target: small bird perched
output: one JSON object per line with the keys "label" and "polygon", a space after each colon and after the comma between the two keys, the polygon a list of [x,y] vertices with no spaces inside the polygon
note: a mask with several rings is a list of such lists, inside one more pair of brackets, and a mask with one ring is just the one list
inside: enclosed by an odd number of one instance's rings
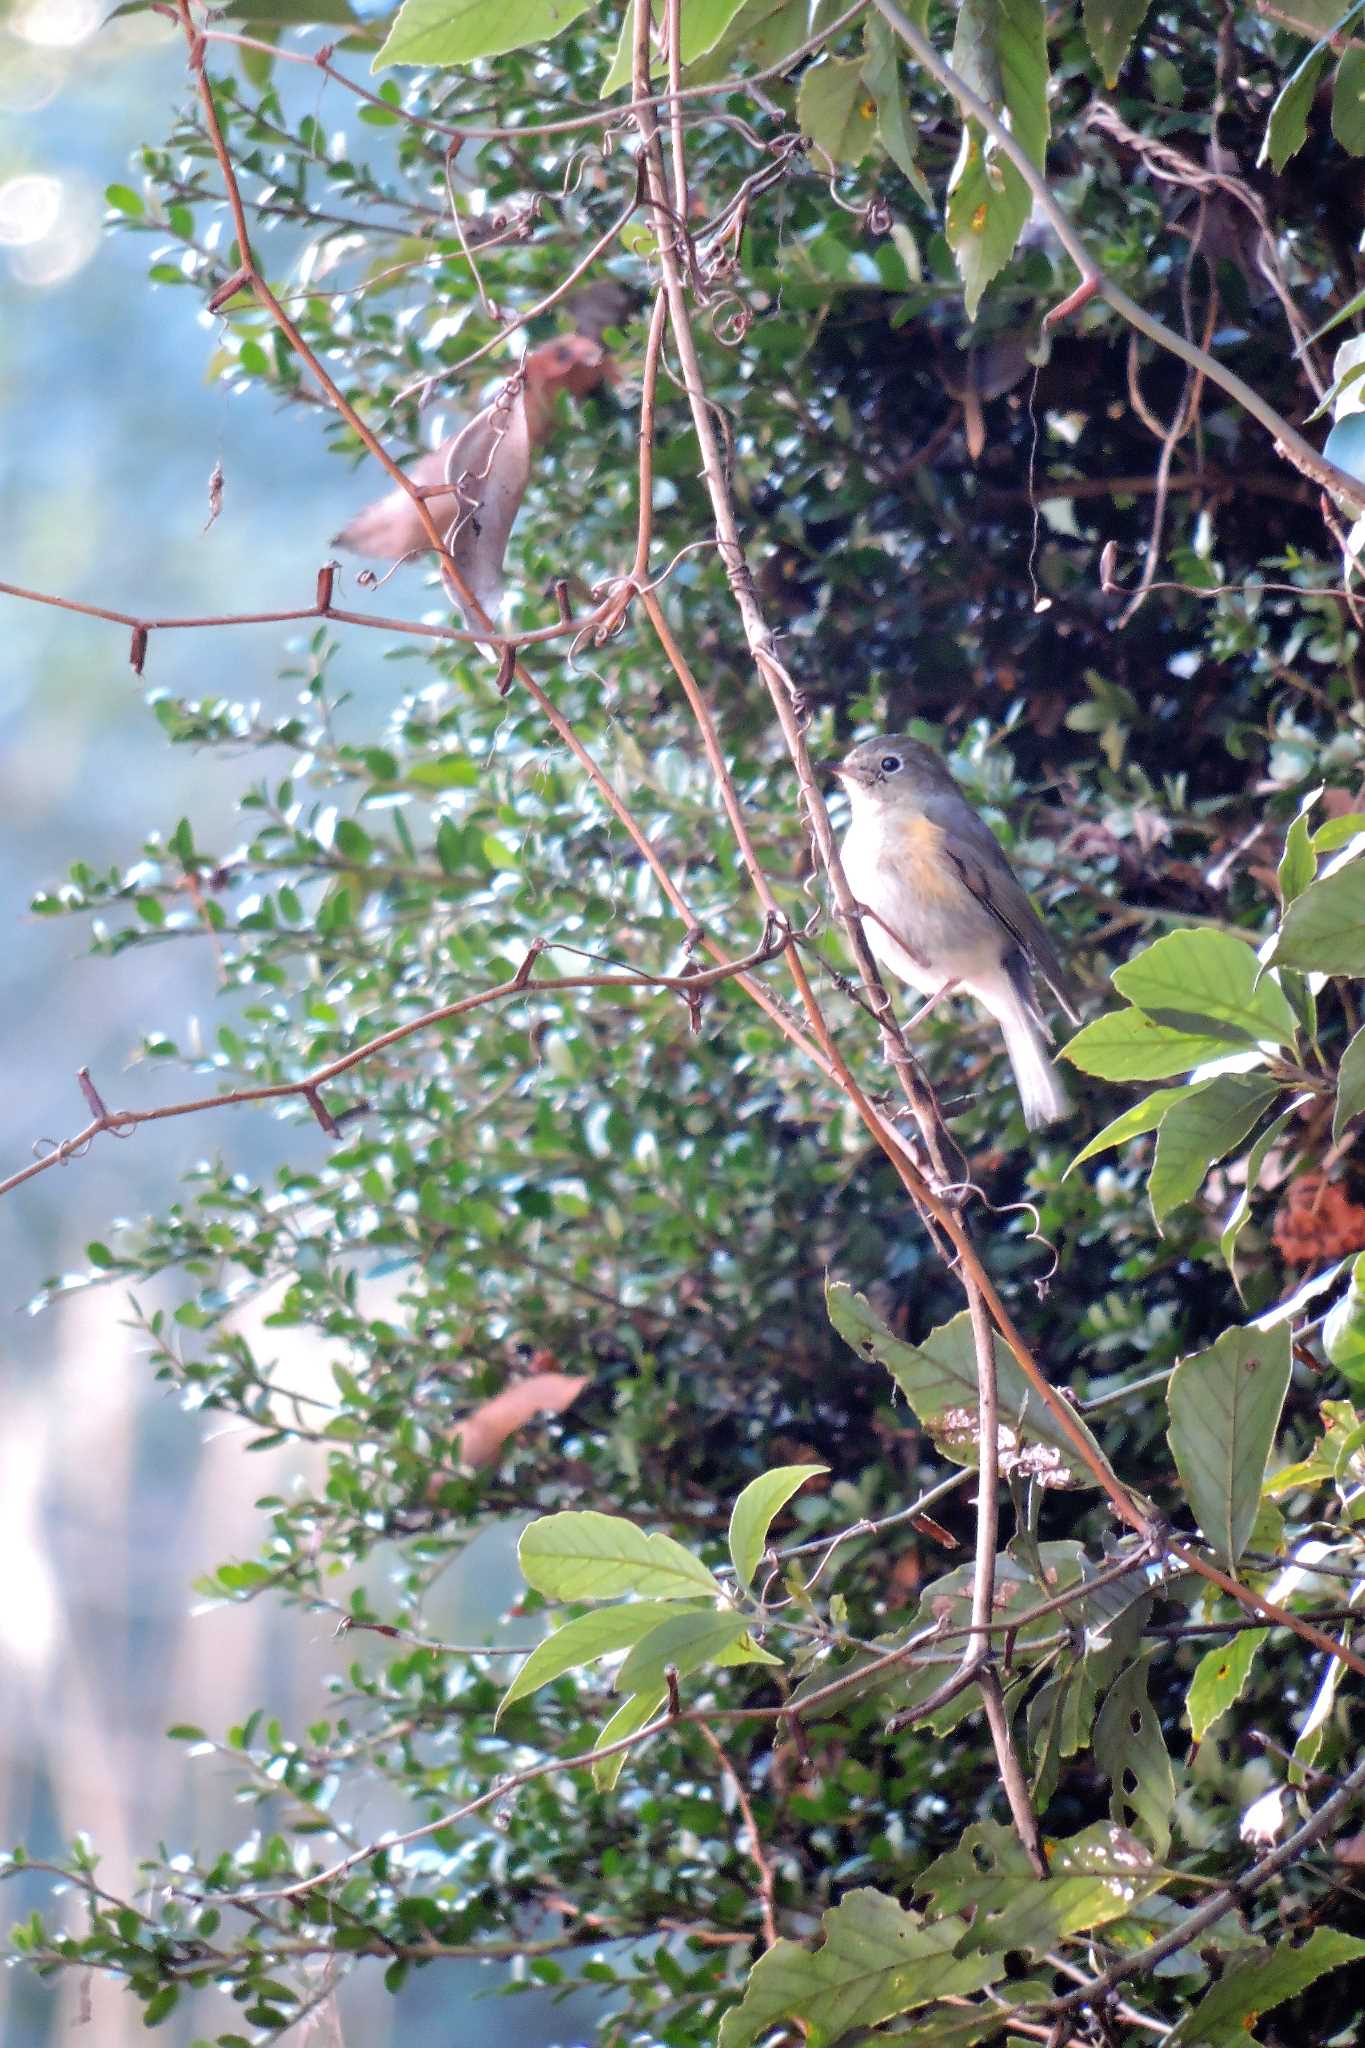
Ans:
{"label": "small bird perched", "polygon": [[[476,595],[498,597],[503,550],[529,477],[530,455],[546,438],[560,390],[582,397],[616,374],[600,341],[577,333],[546,342],[527,354],[522,371],[456,433],[410,466],[406,473],[423,491],[425,503],[448,548],[464,533]],[[333,544],[375,559],[398,560],[428,551],[432,544],[412,496],[397,487],[363,509],[333,539]],[[476,547],[482,527],[490,528]]]}
{"label": "small bird perched", "polygon": [[963,794],[942,760],[931,748],[908,737],[882,736],[857,745],[843,761],[820,764],[843,781],[854,814],[840,853],[849,885],[863,912],[866,937],[876,961],[929,998],[925,1010],[954,989],[970,994],[994,1016],[1001,1028],[1029,1128],[1038,1128],[1067,1114],[1070,1105],[1062,1080],[1046,1052],[1051,1037],[1036,1000],[1035,976],[1043,981],[1072,1022],[1080,1022],[1068,977],[1046,931],[990,829]]}

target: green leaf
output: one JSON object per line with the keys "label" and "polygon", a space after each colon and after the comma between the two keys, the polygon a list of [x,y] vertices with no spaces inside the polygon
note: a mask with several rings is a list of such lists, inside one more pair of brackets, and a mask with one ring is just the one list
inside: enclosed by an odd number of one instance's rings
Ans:
{"label": "green leaf", "polygon": [[1207,1541],[1227,1570],[1234,1569],[1253,1526],[1267,1464],[1290,1376],[1290,1329],[1284,1324],[1267,1331],[1238,1327],[1225,1331],[1211,1347],[1179,1362],[1168,1383],[1169,1443],[1191,1508]]}
{"label": "green leaf", "polygon": [[1148,1697],[1147,1671],[1159,1651],[1155,1646],[1128,1666],[1108,1692],[1094,1727],[1094,1757],[1111,1782],[1110,1814],[1117,1823],[1127,1822],[1143,1831],[1158,1858],[1165,1855],[1170,1845],[1171,1817],[1176,1795],[1175,1773],[1162,1736],[1160,1720]]}
{"label": "green leaf", "polygon": [[857,60],[824,59],[806,72],[802,80],[797,103],[797,116],[802,132],[837,163],[858,164],[876,140],[877,105],[864,82],[862,66]]}
{"label": "green leaf", "polygon": [[1353,156],[1365,155],[1365,51],[1350,46],[1342,55],[1334,84],[1331,117],[1332,134],[1339,145]]}
{"label": "green leaf", "polygon": [[1317,867],[1317,858],[1308,819],[1310,811],[1323,793],[1321,785],[1305,798],[1287,832],[1284,850],[1276,872],[1282,906],[1287,907],[1314,879]]}
{"label": "green leaf", "polygon": [[926,201],[930,198],[927,182],[915,158],[914,130],[909,117],[899,57],[899,44],[882,16],[869,12],[865,29],[865,55],[861,74],[876,104],[877,134],[888,155]]}
{"label": "green leaf", "polygon": [[1107,1125],[1078,1152],[1068,1165],[1063,1178],[1088,1159],[1108,1149],[1120,1145],[1157,1127],[1170,1109],[1207,1083],[1155,1091]]}
{"label": "green leaf", "polygon": [[[681,12],[679,48],[681,62],[684,67],[706,53],[720,41],[743,6],[745,0],[688,0]],[[605,99],[631,82],[633,68],[634,0],[624,7],[621,29],[613,59],[600,88],[600,96]],[[653,0],[652,17],[658,22],[664,16],[661,0]],[[652,69],[662,68],[658,54],[652,56]]]}
{"label": "green leaf", "polygon": [[695,1599],[700,1592],[719,1599],[721,1589],[703,1563],[663,1533],[647,1534],[624,1519],[592,1511],[564,1511],[533,1521],[521,1535],[517,1554],[529,1585],[553,1600],[606,1599],[632,1592],[665,1600]]}
{"label": "green leaf", "polygon": [[1223,1037],[1225,1052],[1230,1042],[1294,1044],[1297,1026],[1291,1006],[1277,982],[1263,971],[1251,947],[1227,933],[1209,930],[1181,930],[1163,937],[1114,972],[1113,985],[1135,1007],[1168,1028]]}
{"label": "green leaf", "polygon": [[1354,975],[1365,973],[1365,858],[1356,857],[1319,877],[1290,905],[1283,918],[1274,945],[1274,959],[1279,964],[1307,971]]}
{"label": "green leaf", "polygon": [[968,1995],[992,1981],[1003,1970],[1000,1956],[955,1956],[954,1947],[967,1930],[959,1918],[928,1924],[880,1892],[862,1887],[848,1893],[822,1917],[823,1945],[812,1951],[791,1940],[781,1940],[758,1961],[749,1976],[742,2003],[723,2016],[717,2048],[747,2048],[782,2020],[804,2021],[810,2048],[818,2048],[858,2028],[872,2026],[938,1998]]}
{"label": "green leaf", "polygon": [[1108,90],[1114,90],[1123,61],[1147,13],[1150,0],[1084,0],[1083,19],[1086,37]]}
{"label": "green leaf", "polygon": [[1245,1961],[1234,1962],[1167,2039],[1167,2048],[1246,2048],[1249,2032],[1261,2015],[1305,1990],[1325,1973],[1365,1957],[1365,1939],[1320,1926],[1297,1948],[1282,1938]]}
{"label": "green leaf", "polygon": [[1365,1254],[1361,1254],[1352,1263],[1350,1282],[1345,1293],[1333,1306],[1324,1319],[1322,1334],[1323,1349],[1329,1361],[1353,1387],[1365,1386]]}
{"label": "green leaf", "polygon": [[[953,69],[1006,120],[1014,136],[1035,163],[1042,167],[1050,131],[1045,20],[1042,0],[960,0],[952,54]],[[974,320],[984,287],[1006,266],[1031,211],[1031,195],[1019,172],[988,139],[978,123],[967,119],[949,187],[945,231],[962,279],[967,316]]]}
{"label": "green leaf", "polygon": [[1299,1110],[1313,1100],[1311,1094],[1305,1093],[1293,1099],[1259,1136],[1247,1156],[1244,1182],[1219,1240],[1219,1248],[1240,1294],[1242,1290],[1236,1263],[1236,1244],[1242,1230],[1249,1219],[1262,1168],[1272,1148]]}
{"label": "green leaf", "polygon": [[[599,1732],[595,1747],[604,1747],[638,1731],[661,1712],[667,1694],[661,1689],[653,1693],[642,1693],[626,1699]],[[592,1766],[594,1782],[599,1790],[609,1790],[614,1787],[631,1752],[625,1749],[613,1757],[603,1759]]]}
{"label": "green leaf", "polygon": [[732,1611],[682,1609],[654,1628],[631,1650],[617,1676],[616,1689],[623,1694],[655,1691],[663,1681],[666,1667],[673,1666],[681,1678],[709,1662],[746,1633],[746,1617]]}
{"label": "green leaf", "polygon": [[453,66],[551,40],[587,9],[587,0],[405,0],[385,42],[373,60],[373,71],[397,64]]}
{"label": "green leaf", "polygon": [[[570,1670],[634,1645],[659,1623],[678,1611],[669,1601],[636,1601],[569,1620],[534,1648],[521,1665],[499,1704],[494,1725],[510,1705]],[[713,1608],[698,1611],[713,1614]]]}
{"label": "green leaf", "polygon": [[1308,119],[1320,76],[1329,56],[1328,45],[1320,42],[1309,50],[1292,73],[1273,103],[1258,158],[1258,165],[1269,161],[1275,172],[1279,173],[1306,141]]}
{"label": "green leaf", "polygon": [[1203,1740],[1210,1726],[1235,1704],[1244,1692],[1254,1666],[1256,1655],[1269,1635],[1266,1629],[1245,1629],[1206,1652],[1195,1669],[1186,1697],[1186,1712],[1196,1744]]}
{"label": "green leaf", "polygon": [[1213,1060],[1226,1058],[1231,1048],[1227,1037],[1173,1029],[1158,1023],[1139,1010],[1129,1008],[1104,1015],[1083,1027],[1062,1050],[1062,1055],[1082,1071],[1104,1079],[1126,1081],[1161,1079],[1191,1070]]}
{"label": "green leaf", "polygon": [[930,1895],[932,1916],[973,1913],[970,1931],[959,1946],[965,1954],[979,1949],[1045,1951],[1075,1931],[1099,1927],[1127,1913],[1137,1901],[1160,1889],[1167,1879],[1144,1845],[1126,1830],[1101,1820],[1077,1835],[1048,1843],[1049,1877],[1040,1881],[1014,1831],[1005,1824],[985,1819],[969,1827],[952,1850],[924,1870],[915,1887]]}
{"label": "green leaf", "polygon": [[1333,1143],[1339,1143],[1350,1121],[1365,1108],[1365,1027],[1361,1027],[1351,1039],[1342,1054],[1337,1071],[1337,1092],[1332,1131]]}
{"label": "green leaf", "polygon": [[735,1502],[729,1525],[729,1549],[740,1585],[748,1589],[766,1542],[771,1522],[779,1511],[807,1480],[829,1471],[827,1466],[806,1464],[774,1468],[747,1484]]}
{"label": "green leaf", "polygon": [[1241,1142],[1280,1092],[1275,1083],[1260,1075],[1232,1075],[1218,1076],[1202,1086],[1186,1091],[1186,1099],[1169,1110],[1160,1127],[1149,1183],[1149,1198],[1159,1229],[1171,1211],[1195,1195],[1211,1167]]}
{"label": "green leaf", "polygon": [[[959,1465],[979,1464],[978,1380],[970,1317],[965,1311],[932,1332],[920,1346],[896,1338],[860,1295],[838,1282],[827,1284],[827,1308],[834,1327],[857,1352],[884,1365],[944,1455]],[[999,1405],[1000,1469],[1034,1477],[1049,1486],[1094,1484],[1062,1426],[1027,1381],[1015,1359],[997,1335],[995,1353]],[[1077,1426],[1088,1441],[1095,1441],[1077,1416]]]}

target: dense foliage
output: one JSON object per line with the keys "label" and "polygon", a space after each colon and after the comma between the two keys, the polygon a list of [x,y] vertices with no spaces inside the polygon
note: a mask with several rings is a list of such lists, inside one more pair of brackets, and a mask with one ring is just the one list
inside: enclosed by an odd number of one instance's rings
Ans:
{"label": "dense foliage", "polygon": [[[99,950],[211,943],[222,992],[211,1044],[149,1034],[171,1101],[276,1088],[290,1163],[259,1183],[233,1157],[239,1120],[202,1111],[206,1161],[164,1210],[87,1248],[112,1316],[173,1278],[178,1307],[138,1309],[152,1371],[198,1405],[300,1445],[300,1485],[263,1503],[261,1551],[212,1571],[216,1597],[338,1607],[349,1627],[388,1630],[393,1654],[340,1669],[325,1718],[176,1733],[237,1762],[260,1825],[229,1846],[165,1845],[136,1901],[101,1893],[92,1850],[72,1850],[76,1900],[13,1930],[22,1956],[122,1975],[155,2022],[198,1986],[238,2000],[193,2008],[220,2043],[277,2038],[331,1992],[318,1958],[405,1975],[458,1955],[521,1959],[520,1982],[600,1987],[603,2043],[893,2039],[940,2045],[1013,2040],[1302,2041],[1354,2040],[1365,1950],[1351,1804],[1365,1368],[1365,1194],[1352,1148],[1365,1099],[1365,733],[1350,478],[1365,477],[1352,325],[1359,296],[1360,14],[1310,0],[1279,8],[982,0],[898,10],[683,0],[685,203],[666,219],[642,197],[626,18],[550,0],[408,0],[394,25],[292,0],[238,0],[187,45],[205,87],[109,202],[148,246],[152,281],[204,299],[212,372],[254,403],[309,406],[342,460],[317,545],[382,481],[359,428],[402,459],[430,441],[423,405],[459,403],[574,321],[601,338],[623,375],[557,407],[508,550],[513,636],[598,610],[636,551],[640,388],[662,252],[679,264],[755,593],[815,752],[905,729],[943,748],[1030,886],[1084,988],[1072,1122],[1029,1136],[989,1021],[947,1001],[912,1039],[971,1172],[961,1211],[1008,1311],[1135,1509],[1126,1525],[998,1333],[1002,1497],[995,1674],[1048,1848],[1040,1878],[1005,1796],[977,1685],[932,1702],[971,1639],[980,1368],[961,1273],[854,1100],[894,1116],[899,1098],[816,861],[790,750],[742,626],[672,327],[664,340],[652,468],[656,602],[709,707],[747,831],[782,915],[765,918],[692,707],[639,598],[605,630],[490,654],[465,635],[433,568],[407,565],[375,593],[345,570],[287,639],[295,709],[178,697],[156,683],[162,640],[133,629],[168,747],[216,748],[242,772],[240,840],[215,846],[169,815],[114,873],[78,864],[36,907],[89,920]],[[428,1593],[491,1523],[520,1528],[529,1618],[548,1634],[524,1671],[429,1638]],[[1079,274],[1022,173],[918,59],[922,34],[1007,121],[1107,281],[1064,311]],[[1211,372],[1229,367],[1289,429],[1330,412],[1337,502]],[[794,949],[857,1087],[807,1056]],[[270,1355],[273,1331],[326,1359],[325,1391]],[[1195,348],[1193,364],[1127,318],[1108,285]],[[244,198],[255,258],[225,212],[224,158]],[[340,623],[333,608],[436,626],[428,635]],[[760,986],[705,976],[704,938]],[[1262,1853],[1311,1823],[1279,1869]]]}

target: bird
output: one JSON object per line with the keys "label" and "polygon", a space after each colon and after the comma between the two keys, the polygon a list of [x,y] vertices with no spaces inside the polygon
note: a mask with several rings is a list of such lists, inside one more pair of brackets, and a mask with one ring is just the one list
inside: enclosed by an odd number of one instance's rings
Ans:
{"label": "bird", "polygon": [[1040,1128],[1069,1114],[1070,1098],[1047,1050],[1051,1038],[1034,985],[1041,980],[1073,1023],[1080,1024],[1073,985],[1052,942],[993,834],[935,750],[911,737],[879,736],[857,745],[843,759],[819,764],[839,778],[850,799],[853,815],[840,849],[844,873],[863,916],[865,934],[876,961],[929,999],[916,1014],[921,1017],[945,995],[959,990],[974,997],[999,1023],[1029,1129]]}
{"label": "bird", "polygon": [[[406,469],[410,480],[423,489],[427,510],[450,547],[459,529],[478,525],[491,478],[499,501],[492,523],[509,530],[529,478],[529,455],[546,440],[560,390],[581,398],[616,375],[615,367],[599,340],[581,333],[561,336],[529,352],[523,365],[520,397],[524,423],[518,418],[515,442],[506,433],[506,386],[459,430]],[[396,561],[429,551],[432,544],[412,495],[398,486],[357,513],[330,543],[369,558]],[[498,476],[499,449],[506,445],[507,479]],[[491,591],[498,578],[484,576],[479,579]],[[496,548],[496,568],[501,571],[502,548]]]}

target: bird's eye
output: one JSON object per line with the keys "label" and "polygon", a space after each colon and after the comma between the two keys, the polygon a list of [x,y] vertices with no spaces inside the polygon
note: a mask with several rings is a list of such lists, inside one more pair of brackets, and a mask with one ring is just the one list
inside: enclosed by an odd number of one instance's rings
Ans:
{"label": "bird's eye", "polygon": [[882,757],[880,764],[881,770],[885,773],[894,773],[902,767],[901,758],[893,754],[889,754]]}

